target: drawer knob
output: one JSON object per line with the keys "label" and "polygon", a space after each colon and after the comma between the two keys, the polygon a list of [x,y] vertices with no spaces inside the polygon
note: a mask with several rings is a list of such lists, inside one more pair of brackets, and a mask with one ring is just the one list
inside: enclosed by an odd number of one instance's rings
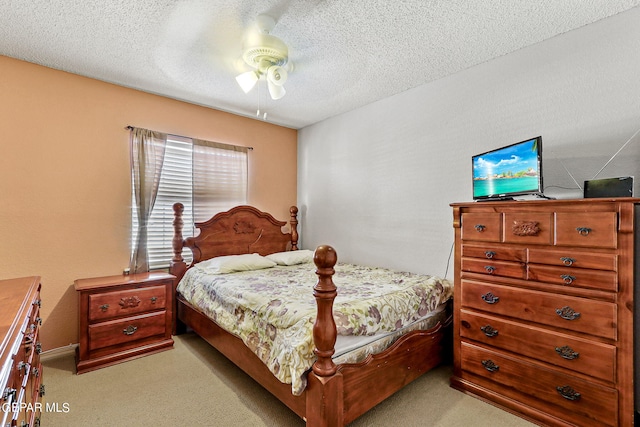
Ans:
{"label": "drawer knob", "polygon": [[486,325],[480,328],[481,330],[486,336],[491,338],[497,336],[498,334],[498,330],[489,325]]}
{"label": "drawer knob", "polygon": [[490,372],[495,372],[499,370],[499,366],[495,364],[496,363],[489,359],[485,360],[481,360],[483,361],[481,362],[485,369]]}
{"label": "drawer knob", "polygon": [[486,258],[489,259],[493,259],[495,257],[496,253],[493,251],[486,251],[485,254]]}
{"label": "drawer knob", "polygon": [[581,394],[573,389],[573,388],[567,385],[563,386],[557,386],[556,388],[559,394],[566,399],[572,401],[576,401],[580,400],[581,396]]}
{"label": "drawer knob", "polygon": [[576,279],[576,277],[570,275],[564,274],[560,276],[563,280],[565,285],[571,285]]}
{"label": "drawer knob", "polygon": [[8,398],[12,397],[11,401],[15,401],[16,394],[17,390],[15,388],[7,387],[4,391],[2,396],[3,400],[7,401],[11,400]]}
{"label": "drawer knob", "polygon": [[40,342],[37,342],[35,345],[35,350],[36,354],[41,354],[42,350],[42,346]]}
{"label": "drawer knob", "polygon": [[576,260],[569,257],[561,257],[560,260],[562,261],[563,265],[568,266],[572,266],[575,261]]}
{"label": "drawer knob", "polygon": [[130,325],[122,331],[126,335],[132,335],[136,332],[138,328],[136,326]]}
{"label": "drawer knob", "polygon": [[154,296],[155,297],[151,297],[150,299],[152,304],[155,304],[157,302],[158,298]]}
{"label": "drawer knob", "polygon": [[499,297],[496,296],[490,292],[487,293],[481,296],[482,300],[489,304],[494,304],[498,302],[499,301]]}
{"label": "drawer knob", "polygon": [[493,274],[495,272],[496,268],[493,266],[487,265],[489,266],[484,266],[485,271],[489,274]]}
{"label": "drawer knob", "polygon": [[483,232],[486,228],[486,226],[481,224],[478,224],[473,227],[479,232]]}
{"label": "drawer knob", "polygon": [[106,312],[108,310],[109,306],[109,304],[104,304],[100,306],[101,311]]}
{"label": "drawer knob", "polygon": [[41,386],[40,384],[39,392],[39,396],[42,397],[45,395],[45,386],[43,383]]}
{"label": "drawer knob", "polygon": [[567,360],[573,360],[578,358],[579,357],[579,353],[574,351],[573,349],[568,346],[565,346],[561,347],[556,347],[555,350],[561,357]]}
{"label": "drawer knob", "polygon": [[576,230],[581,236],[588,236],[592,229],[587,227],[577,227]]}
{"label": "drawer knob", "polygon": [[562,318],[566,320],[575,320],[579,318],[580,318],[580,313],[567,306],[564,307],[556,309],[556,314],[558,315]]}

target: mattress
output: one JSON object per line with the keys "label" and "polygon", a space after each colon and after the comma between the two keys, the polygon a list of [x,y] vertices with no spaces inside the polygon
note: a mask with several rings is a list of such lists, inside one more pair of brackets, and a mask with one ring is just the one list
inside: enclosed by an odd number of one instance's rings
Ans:
{"label": "mattress", "polygon": [[[208,267],[206,262],[189,269],[178,285],[178,291],[184,299],[229,332],[239,337],[264,363],[281,382],[291,384],[293,395],[300,395],[306,385],[306,374],[315,360],[312,330],[316,315],[316,304],[312,289],[317,281],[314,263],[307,263],[222,274]],[[419,328],[427,329],[435,325],[442,315],[442,306],[452,297],[453,285],[447,280],[434,276],[394,271],[386,269],[337,263],[333,280],[339,291],[334,303],[334,317],[339,335],[334,360],[338,363],[353,362],[390,344],[407,331]],[[361,350],[366,343],[370,350]]]}

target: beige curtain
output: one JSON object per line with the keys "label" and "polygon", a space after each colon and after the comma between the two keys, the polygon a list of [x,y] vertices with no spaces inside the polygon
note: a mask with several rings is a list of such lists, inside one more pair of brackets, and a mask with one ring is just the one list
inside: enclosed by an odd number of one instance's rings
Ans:
{"label": "beige curtain", "polygon": [[137,238],[133,245],[133,249],[130,264],[130,272],[136,273],[149,271],[149,259],[147,247],[147,226],[156,199],[164,158],[167,136],[166,134],[145,129],[131,127],[130,137],[132,182],[134,193],[138,222]]}

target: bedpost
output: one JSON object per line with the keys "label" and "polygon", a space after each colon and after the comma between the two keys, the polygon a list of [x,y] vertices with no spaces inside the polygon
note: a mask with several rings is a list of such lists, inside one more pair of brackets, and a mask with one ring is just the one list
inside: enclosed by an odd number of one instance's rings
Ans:
{"label": "bedpost", "polygon": [[173,256],[171,260],[169,269],[170,273],[176,276],[179,281],[186,270],[186,264],[182,256],[183,242],[183,234],[182,236],[183,222],[182,216],[184,209],[183,203],[176,203],[173,205],[174,215],[174,219],[173,223],[174,231],[174,235],[172,240]]}
{"label": "bedpost", "polygon": [[291,206],[290,211],[291,221],[290,219],[291,229],[291,241],[292,245],[291,250],[298,250],[298,245],[297,247],[298,239],[298,233],[297,228],[298,222],[297,218],[298,208],[295,206]]}
{"label": "bedpost", "polygon": [[337,289],[331,278],[335,272],[334,267],[337,261],[337,254],[331,246],[319,246],[316,250],[314,256],[314,262],[317,268],[318,281],[314,289],[314,294],[317,304],[317,316],[313,328],[314,349],[317,359],[308,375],[306,414],[307,427],[325,427],[342,426],[344,418],[343,403],[343,387],[342,374],[337,372],[337,365],[333,362],[332,357],[335,351],[335,344],[337,336],[337,330],[332,310],[334,300],[337,295]]}

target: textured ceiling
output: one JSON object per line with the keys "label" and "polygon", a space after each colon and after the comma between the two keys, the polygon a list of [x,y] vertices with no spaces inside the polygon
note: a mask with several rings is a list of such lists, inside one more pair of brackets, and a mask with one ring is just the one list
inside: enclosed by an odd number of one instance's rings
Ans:
{"label": "textured ceiling", "polygon": [[[268,112],[267,121],[294,128],[299,128],[454,73],[637,6],[640,0],[318,0],[273,0],[255,1],[233,0],[0,0],[0,54],[112,83],[255,118],[257,108]],[[288,44],[294,68],[286,84],[287,96],[277,101],[271,100],[264,86],[245,95],[235,82],[234,76],[249,69],[240,61],[243,31],[253,25],[259,14],[269,14],[278,20],[272,33]]]}

